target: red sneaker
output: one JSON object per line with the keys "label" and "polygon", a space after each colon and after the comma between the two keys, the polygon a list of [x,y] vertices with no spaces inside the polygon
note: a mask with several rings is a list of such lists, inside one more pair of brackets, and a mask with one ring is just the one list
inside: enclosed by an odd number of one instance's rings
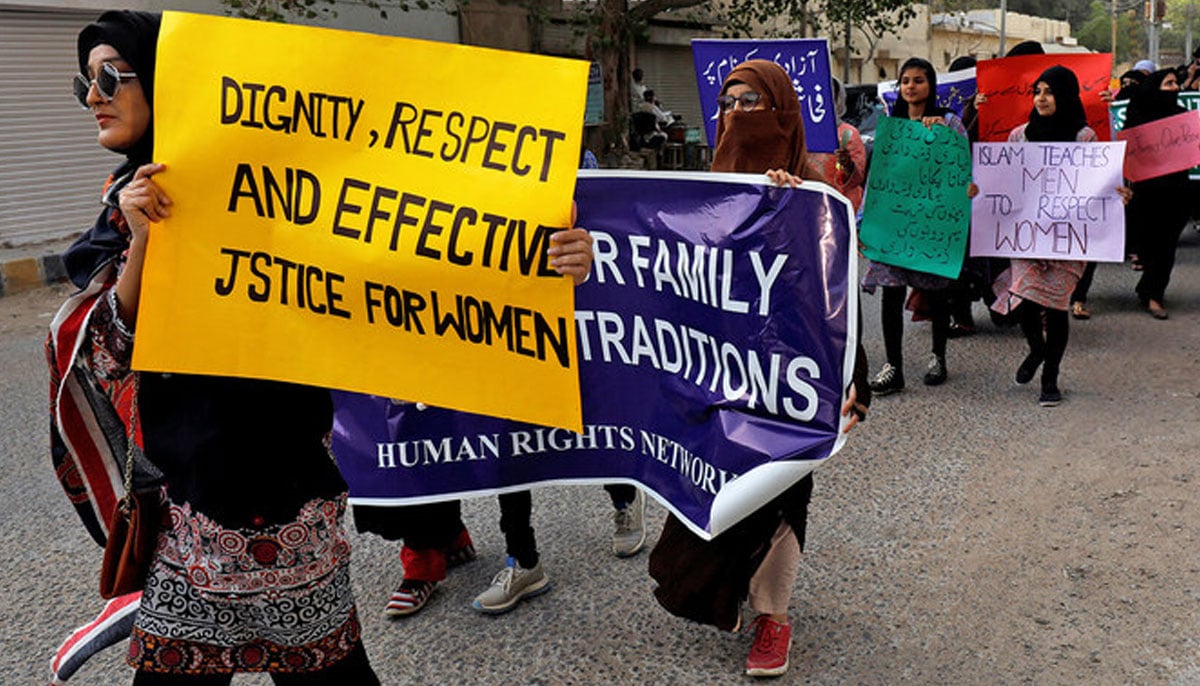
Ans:
{"label": "red sneaker", "polygon": [[788,656],[791,644],[791,630],[789,624],[773,621],[769,615],[761,615],[752,622],[754,640],[746,664],[746,675],[758,677],[767,677],[780,676],[787,671],[789,664]]}

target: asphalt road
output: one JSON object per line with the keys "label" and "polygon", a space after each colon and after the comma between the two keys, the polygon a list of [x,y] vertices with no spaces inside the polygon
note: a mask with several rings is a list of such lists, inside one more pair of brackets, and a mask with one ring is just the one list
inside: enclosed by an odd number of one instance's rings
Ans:
{"label": "asphalt road", "polygon": [[[846,449],[818,471],[809,538],[790,616],[796,633],[791,672],[777,683],[1051,684],[1200,683],[1200,595],[1198,457],[1200,406],[1200,235],[1188,228],[1169,296],[1171,320],[1158,322],[1137,308],[1128,267],[1102,264],[1092,293],[1093,320],[1074,323],[1061,379],[1067,402],[1055,409],[1038,408],[1036,384],[1019,388],[1010,379],[1025,350],[1018,330],[995,330],[977,304],[978,335],[950,342],[948,383],[935,389],[920,385],[929,339],[928,324],[907,325],[908,392],[876,401],[869,421],[854,433]],[[608,552],[611,521],[607,497],[600,487],[557,487],[535,491],[535,524],[553,590],[502,617],[481,617],[467,607],[501,564],[503,550],[494,498],[469,501],[465,509],[481,558],[453,572],[423,613],[397,622],[379,612],[400,575],[396,547],[356,534],[353,571],[369,655],[385,684],[737,684],[751,681],[740,673],[750,638],[687,623],[669,615],[653,601],[645,554],[619,561]],[[94,591],[101,552],[86,536],[54,480],[47,451],[47,388],[41,348],[46,324],[64,294],[55,288],[0,299],[0,351],[4,396],[0,416],[0,684],[45,684],[49,656],[68,630],[88,620],[101,605]],[[131,679],[118,648],[90,662],[72,684],[125,684]],[[874,371],[882,359],[877,298],[864,297],[865,340]],[[649,524],[656,535],[665,512],[653,502]],[[239,676],[234,684],[267,684],[261,676]]]}

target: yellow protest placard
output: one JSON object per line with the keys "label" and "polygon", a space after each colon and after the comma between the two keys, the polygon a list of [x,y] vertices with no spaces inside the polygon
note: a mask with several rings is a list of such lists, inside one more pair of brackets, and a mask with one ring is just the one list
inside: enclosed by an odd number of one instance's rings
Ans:
{"label": "yellow protest placard", "polygon": [[326,29],[169,12],[163,14],[155,85],[155,160],[168,166],[156,179],[173,200],[170,218],[151,230],[133,357],[136,369],[263,378],[371,393],[473,412],[581,430],[572,284],[549,267],[549,234],[569,225],[586,93],[587,62]]}

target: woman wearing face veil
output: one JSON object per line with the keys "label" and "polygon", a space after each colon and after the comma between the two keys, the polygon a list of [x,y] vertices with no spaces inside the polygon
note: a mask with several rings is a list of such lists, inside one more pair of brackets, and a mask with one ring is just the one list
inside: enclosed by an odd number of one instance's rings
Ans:
{"label": "woman wearing face veil", "polygon": [[[1156,319],[1166,319],[1165,294],[1173,268],[1178,240],[1188,220],[1189,204],[1186,200],[1189,190],[1188,170],[1184,170],[1163,176],[1131,183],[1134,195],[1128,208],[1130,232],[1136,235],[1138,257],[1144,269],[1135,290],[1140,302]],[[1158,70],[1146,77],[1133,93],[1127,111],[1126,128],[1134,127],[1185,112],[1178,102],[1179,85],[1174,70]]]}
{"label": "woman wearing face veil", "polygon": [[[744,669],[748,675],[762,677],[779,676],[787,671],[791,632],[788,615],[791,594],[796,581],[813,481],[811,474],[760,509],[709,542],[701,541],[671,514],[650,559],[650,573],[660,583],[654,595],[673,614],[734,631],[741,625],[740,607],[747,598],[752,611],[753,643]],[[807,160],[798,98],[785,71],[767,60],[749,60],[737,66],[726,79],[719,97],[720,112],[713,171],[765,174],[777,185],[798,186]],[[841,414],[852,417],[844,430],[852,428],[865,414],[870,392],[866,384],[866,359],[860,345],[855,365],[854,382]]]}
{"label": "woman wearing face veil", "polygon": [[250,379],[132,372],[130,368],[146,245],[172,210],[171,200],[154,181],[167,167],[152,162],[152,92],[159,17],[145,12],[107,12],[79,33],[76,95],[95,118],[100,145],[127,157],[106,184],[99,220],[63,257],[72,281],[82,289],[66,302],[54,320],[48,350],[52,379],[52,446],[57,472],[94,538],[103,542],[115,497],[122,495],[126,436],[141,438],[134,487],[164,486],[168,515],[162,522],[130,644],[128,663],[136,669],[134,684],[229,685],[234,672],[269,672],[275,684],[378,684],[364,651],[349,576],[349,543],[342,526],[346,487],[325,446],[332,422],[331,395],[324,389]]}

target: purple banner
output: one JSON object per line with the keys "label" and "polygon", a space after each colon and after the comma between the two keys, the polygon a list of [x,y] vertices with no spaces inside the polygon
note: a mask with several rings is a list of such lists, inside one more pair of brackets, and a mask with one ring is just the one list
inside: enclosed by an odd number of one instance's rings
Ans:
{"label": "purple banner", "polygon": [[590,279],[577,289],[576,311],[584,423],[583,434],[367,396],[338,393],[333,448],[355,504],[400,505],[500,492],[546,483],[638,483],[705,537],[719,533],[784,491],[842,445],[840,406],[852,373],[857,324],[855,240],[850,206],[820,183],[793,190],[766,186],[759,175],[582,171],[577,188],[578,223],[594,233],[596,258]]}
{"label": "purple banner", "polygon": [[691,40],[699,94],[709,145],[716,147],[716,120],[720,116],[717,100],[726,75],[737,65],[750,59],[765,59],[781,65],[791,79],[800,101],[808,150],[816,152],[834,152],[838,146],[836,113],[833,102],[830,59],[827,38],[814,39],[744,40],[698,39]]}

